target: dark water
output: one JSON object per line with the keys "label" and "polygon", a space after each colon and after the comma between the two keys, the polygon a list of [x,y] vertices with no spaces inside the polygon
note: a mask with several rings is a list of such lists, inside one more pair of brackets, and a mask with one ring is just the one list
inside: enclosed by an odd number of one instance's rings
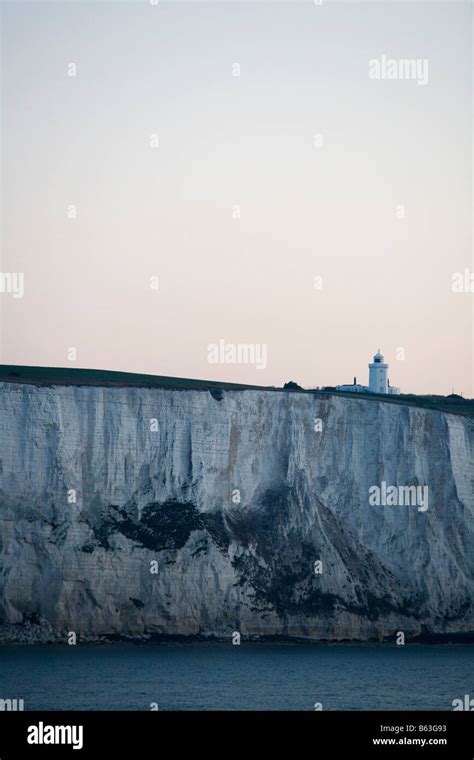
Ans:
{"label": "dark water", "polygon": [[104,646],[0,647],[0,698],[24,698],[26,710],[149,710],[152,702],[158,703],[160,710],[312,710],[319,701],[325,710],[452,710],[452,700],[468,694],[474,697],[474,647],[467,645],[323,645],[315,646],[243,644],[239,646],[228,644],[204,645],[118,645]]}

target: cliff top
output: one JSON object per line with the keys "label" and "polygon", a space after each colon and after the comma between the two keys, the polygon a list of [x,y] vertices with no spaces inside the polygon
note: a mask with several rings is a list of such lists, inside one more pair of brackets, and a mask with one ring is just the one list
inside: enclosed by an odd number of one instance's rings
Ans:
{"label": "cliff top", "polygon": [[364,394],[347,391],[302,389],[298,387],[284,387],[251,385],[216,381],[162,376],[95,369],[52,367],[38,367],[23,365],[0,365],[0,382],[8,382],[47,386],[58,385],[91,385],[111,387],[139,387],[184,390],[209,391],[228,390],[242,391],[251,390],[286,393],[303,393],[315,395],[320,397],[339,396],[365,401],[379,401],[442,411],[448,413],[474,417],[474,399],[465,399],[459,396],[447,396],[404,394],[394,396],[368,393]]}

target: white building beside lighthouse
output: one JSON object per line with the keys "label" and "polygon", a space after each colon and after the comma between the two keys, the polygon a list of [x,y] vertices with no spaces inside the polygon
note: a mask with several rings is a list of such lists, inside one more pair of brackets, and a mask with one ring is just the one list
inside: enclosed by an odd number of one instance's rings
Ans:
{"label": "white building beside lighthouse", "polygon": [[390,385],[388,374],[389,364],[384,362],[384,357],[379,349],[373,358],[373,362],[369,363],[369,386],[358,385],[355,377],[353,385],[345,384],[336,386],[336,390],[364,393],[391,394],[396,395],[400,395],[400,389]]}

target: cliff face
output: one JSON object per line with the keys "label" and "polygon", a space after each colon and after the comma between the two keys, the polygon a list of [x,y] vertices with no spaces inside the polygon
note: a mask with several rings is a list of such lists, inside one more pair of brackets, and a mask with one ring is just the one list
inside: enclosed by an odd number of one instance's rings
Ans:
{"label": "cliff face", "polygon": [[[106,634],[139,635],[150,633],[229,636],[235,631],[252,634],[364,640],[403,631],[407,634],[474,631],[474,511],[472,453],[473,419],[372,400],[259,391],[181,391],[124,387],[52,386],[0,383],[0,633],[3,640],[19,639],[26,630],[41,638],[65,640],[67,630],[87,639]],[[429,486],[429,504],[426,512],[412,506],[371,506],[369,488],[381,484]]]}

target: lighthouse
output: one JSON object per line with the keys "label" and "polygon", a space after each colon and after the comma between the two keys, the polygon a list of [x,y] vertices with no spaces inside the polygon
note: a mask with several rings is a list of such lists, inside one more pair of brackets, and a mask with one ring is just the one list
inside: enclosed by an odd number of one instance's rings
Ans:
{"label": "lighthouse", "polygon": [[400,388],[391,385],[388,376],[388,371],[389,365],[384,362],[384,358],[379,349],[373,358],[373,362],[368,365],[369,369],[369,386],[358,385],[355,377],[352,385],[347,384],[337,385],[335,390],[354,393],[370,393],[400,395]]}
{"label": "lighthouse", "polygon": [[373,362],[369,364],[369,391],[374,393],[387,394],[388,392],[388,364],[384,363],[384,358],[379,349],[373,358]]}

